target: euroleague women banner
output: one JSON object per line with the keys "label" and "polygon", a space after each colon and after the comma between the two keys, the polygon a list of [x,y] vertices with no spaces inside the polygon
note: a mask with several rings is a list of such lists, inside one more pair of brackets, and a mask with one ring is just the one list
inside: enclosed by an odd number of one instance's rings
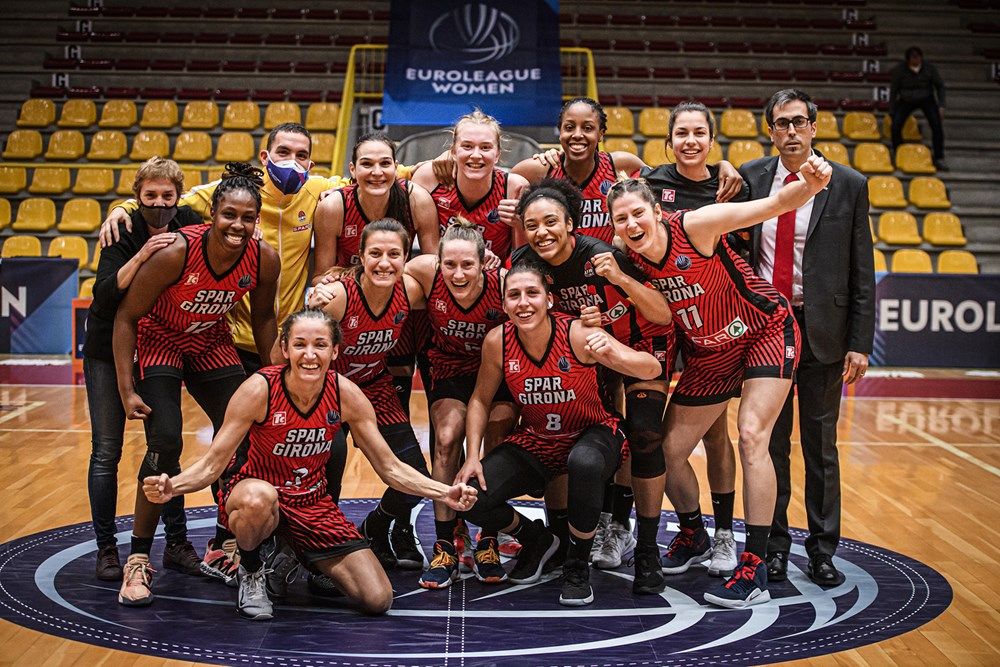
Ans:
{"label": "euroleague women banner", "polygon": [[382,121],[388,125],[448,125],[477,106],[507,125],[552,125],[561,105],[558,0],[492,0],[488,2],[457,2],[453,0],[426,0],[419,2],[394,0],[392,4]]}
{"label": "euroleague women banner", "polygon": [[0,261],[0,353],[25,354],[65,354],[70,352],[72,341],[72,301],[79,289],[77,260],[46,258],[9,258]]}

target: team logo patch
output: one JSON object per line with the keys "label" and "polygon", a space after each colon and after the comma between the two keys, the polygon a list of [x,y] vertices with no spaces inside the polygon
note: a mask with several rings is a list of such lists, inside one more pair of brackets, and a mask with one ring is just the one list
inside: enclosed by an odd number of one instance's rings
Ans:
{"label": "team logo patch", "polygon": [[306,212],[302,210],[298,210],[297,217],[300,224],[302,224],[306,222],[307,218]]}
{"label": "team logo patch", "polygon": [[738,317],[727,326],[726,330],[729,335],[734,338],[740,337],[746,332],[747,328],[740,318]]}
{"label": "team logo patch", "polygon": [[398,325],[405,320],[406,316],[406,312],[397,312],[394,316],[393,320],[394,324]]}
{"label": "team logo patch", "polygon": [[348,321],[347,328],[356,329],[359,323],[359,319],[358,316],[351,316]]}
{"label": "team logo patch", "polygon": [[657,361],[662,362],[666,362],[667,357],[666,352],[661,350],[656,350],[658,351],[654,351],[654,357]]}
{"label": "team logo patch", "polygon": [[486,215],[488,223],[496,223],[500,222],[500,215],[498,209],[493,209]]}
{"label": "team logo patch", "polygon": [[649,395],[645,392],[641,391],[635,394],[636,398],[639,399],[644,399]]}
{"label": "team logo patch", "polygon": [[785,355],[787,359],[794,359],[796,351],[795,346],[785,346]]}
{"label": "team logo patch", "polygon": [[445,301],[441,299],[435,299],[435,309],[441,312],[447,312],[447,305]]}
{"label": "team logo patch", "polygon": [[571,368],[571,364],[566,356],[561,356],[557,362],[558,368],[563,372],[569,372]]}
{"label": "team logo patch", "polygon": [[584,277],[593,277],[595,273],[595,269],[591,260],[586,260],[584,267]]}
{"label": "team logo patch", "polygon": [[326,416],[326,420],[327,424],[332,425],[339,423],[340,419],[340,416],[338,411],[332,409],[327,412]]}
{"label": "team logo patch", "polygon": [[250,286],[252,279],[250,275],[243,275],[238,281],[238,286],[242,289],[246,289]]}
{"label": "team logo patch", "polygon": [[199,273],[189,273],[184,284],[189,285],[193,285],[198,283],[199,279]]}
{"label": "team logo patch", "polygon": [[607,195],[613,183],[609,180],[605,179],[600,183],[599,189],[602,195]]}
{"label": "team logo patch", "polygon": [[278,411],[273,414],[272,419],[272,425],[278,426],[286,424],[286,412],[282,411]]}
{"label": "team logo patch", "polygon": [[[438,208],[447,210],[450,206],[450,202],[447,198],[439,198],[437,202]],[[449,220],[450,225],[451,220]]]}
{"label": "team logo patch", "polygon": [[661,201],[671,203],[675,202],[676,193],[674,189],[663,189],[661,195]]}
{"label": "team logo patch", "polygon": [[679,255],[675,261],[675,265],[679,270],[684,271],[689,269],[692,264],[691,260],[688,256],[684,255]]}
{"label": "team logo patch", "polygon": [[619,303],[602,315],[602,322],[605,318],[609,322],[614,322],[626,314],[628,310],[624,303]]}
{"label": "team logo patch", "polygon": [[508,361],[508,371],[514,373],[520,372],[520,365],[518,359],[512,359]]}
{"label": "team logo patch", "polygon": [[344,228],[344,237],[357,237],[358,229],[356,225],[349,225]]}
{"label": "team logo patch", "polygon": [[502,314],[500,310],[493,308],[491,308],[486,310],[485,317],[488,320],[493,321],[497,320],[501,318]]}
{"label": "team logo patch", "polygon": [[513,53],[520,41],[521,29],[516,20],[508,14],[482,3],[470,3],[457,6],[436,18],[429,29],[427,39],[433,51],[467,64],[478,64],[498,60]]}

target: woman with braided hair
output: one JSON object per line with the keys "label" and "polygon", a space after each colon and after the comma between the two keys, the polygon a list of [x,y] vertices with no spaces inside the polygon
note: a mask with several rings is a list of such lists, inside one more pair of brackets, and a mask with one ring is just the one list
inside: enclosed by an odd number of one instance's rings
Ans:
{"label": "woman with braided hair", "polygon": [[[161,508],[147,500],[140,488],[144,476],[179,473],[182,444],[181,381],[219,430],[228,401],[246,377],[224,315],[250,293],[252,327],[256,346],[266,366],[277,334],[274,305],[279,266],[278,254],[266,243],[253,238],[261,207],[262,172],[246,163],[230,163],[212,198],[212,225],[181,228],[174,242],[151,257],[139,269],[115,317],[113,343],[117,381],[126,418],[143,420],[148,450],[140,467],[131,550],[125,569],[118,602],[127,606],[145,606],[152,602],[149,556]],[[235,585],[236,567],[231,558],[221,556],[221,545],[233,536],[220,525],[202,563],[203,572]]]}

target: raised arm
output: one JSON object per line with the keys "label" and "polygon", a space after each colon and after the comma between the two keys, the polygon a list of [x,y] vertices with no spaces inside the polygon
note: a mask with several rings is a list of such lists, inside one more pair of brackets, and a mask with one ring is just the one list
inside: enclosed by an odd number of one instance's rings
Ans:
{"label": "raised arm", "polygon": [[[264,365],[271,365],[274,345],[277,338],[277,325],[275,310],[275,298],[280,268],[280,261],[276,252],[265,241],[260,241],[260,275],[258,283],[250,295],[250,309],[251,325],[255,346]],[[274,363],[280,363],[283,359],[279,356]]]}
{"label": "raised arm", "polygon": [[628,174],[632,174],[647,166],[639,157],[631,153],[624,151],[613,151],[611,155],[616,171],[624,171]]}
{"label": "raised arm", "polygon": [[411,183],[409,190],[409,201],[415,229],[421,253],[437,253],[440,237],[440,230],[436,206],[428,190],[416,183]]}
{"label": "raised arm", "polygon": [[661,372],[660,364],[652,354],[635,350],[621,343],[602,329],[584,326],[580,321],[573,321],[570,330],[570,340],[574,353],[585,362],[595,362],[624,375],[645,379],[655,379]]}
{"label": "raised arm", "polygon": [[420,164],[414,170],[410,180],[419,185],[429,192],[431,192],[438,186],[439,181],[434,172],[434,167],[432,162],[425,162]]}
{"label": "raised arm", "polygon": [[475,475],[479,481],[480,487],[485,490],[486,485],[480,461],[483,441],[489,419],[489,413],[493,398],[503,379],[502,358],[503,332],[504,326],[500,325],[488,332],[483,342],[481,361],[474,392],[468,403],[466,415],[466,462],[456,476],[456,481],[465,483]]}
{"label": "raised arm", "polygon": [[597,274],[602,276],[623,290],[640,314],[649,321],[656,324],[669,324],[671,320],[671,312],[665,299],[659,291],[643,284],[639,279],[639,273],[627,258],[616,252],[597,253],[591,261]]}
{"label": "raised arm", "polygon": [[545,178],[548,173],[550,166],[544,160],[532,158],[523,159],[512,168],[510,173],[525,178],[528,183],[536,184]]}

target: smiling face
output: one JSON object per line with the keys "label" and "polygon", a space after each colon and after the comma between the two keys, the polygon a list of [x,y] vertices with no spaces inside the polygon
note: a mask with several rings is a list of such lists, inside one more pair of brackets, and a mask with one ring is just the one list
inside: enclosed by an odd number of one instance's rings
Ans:
{"label": "smiling face", "polygon": [[676,115],[672,132],[668,140],[668,145],[672,148],[678,164],[691,168],[700,168],[704,166],[707,160],[713,141],[708,120],[703,113],[696,111],[684,111]]}
{"label": "smiling face", "polygon": [[611,215],[616,235],[623,240],[630,249],[640,254],[645,255],[653,250],[653,246],[657,235],[662,212],[659,205],[651,206],[648,201],[635,192],[629,192],[619,197],[613,201]]}
{"label": "smiling face", "polygon": [[375,287],[391,287],[402,276],[406,257],[403,241],[397,233],[386,231],[378,231],[371,234],[366,239],[364,247],[361,252],[361,261],[365,276]]}
{"label": "smiling face", "polygon": [[259,209],[256,201],[250,192],[240,189],[235,189],[227,192],[220,197],[216,208],[212,210],[213,226],[213,232],[217,232],[215,236],[225,249],[237,251],[242,249],[252,237],[259,218]]}
{"label": "smiling face", "polygon": [[382,141],[365,141],[357,147],[355,162],[351,162],[349,166],[351,175],[365,193],[375,196],[382,196],[388,193],[394,182],[396,171],[396,164],[391,147]]}
{"label": "smiling face", "polygon": [[453,156],[458,167],[458,173],[460,178],[471,180],[479,180],[492,177],[493,170],[500,156],[499,136],[497,128],[489,124],[466,121],[459,123],[455,130],[455,140],[452,147]]}
{"label": "smiling face", "polygon": [[458,239],[442,241],[440,256],[440,269],[441,275],[451,293],[459,299],[473,294],[481,282],[482,268],[476,244],[470,241]]}
{"label": "smiling face", "polygon": [[552,299],[547,291],[542,277],[533,271],[519,271],[507,275],[505,282],[503,303],[505,312],[518,329],[522,331],[531,331],[544,324],[549,310],[552,306]]}
{"label": "smiling face", "polygon": [[320,380],[326,373],[331,363],[337,357],[337,348],[333,342],[330,326],[319,318],[302,318],[295,322],[289,330],[287,340],[282,340],[281,348],[284,357],[288,360],[291,372],[298,378],[304,380]]}
{"label": "smiling face", "polygon": [[311,139],[297,132],[281,131],[276,134],[269,148],[261,152],[260,157],[262,164],[269,160],[276,163],[293,160],[299,164],[303,169],[308,170],[314,166],[314,162],[310,160],[311,148]]}
{"label": "smiling face", "polygon": [[559,133],[559,140],[567,159],[571,161],[592,161],[604,134],[600,127],[600,119],[598,113],[588,104],[581,102],[577,102],[566,109],[560,120]]}
{"label": "smiling face", "polygon": [[557,265],[569,258],[573,251],[572,234],[572,223],[566,210],[560,203],[545,197],[540,197],[530,203],[524,211],[522,218],[527,243],[546,263]]}
{"label": "smiling face", "polygon": [[[783,158],[789,159],[795,164],[799,164],[811,154],[812,148],[812,142],[816,132],[816,122],[808,122],[800,129],[796,128],[793,123],[796,119],[804,119],[808,121],[809,115],[807,104],[800,100],[793,100],[780,107],[775,107],[773,111],[773,122],[770,131],[770,136],[774,144]],[[780,130],[776,127],[781,119],[789,123],[787,129]]]}

